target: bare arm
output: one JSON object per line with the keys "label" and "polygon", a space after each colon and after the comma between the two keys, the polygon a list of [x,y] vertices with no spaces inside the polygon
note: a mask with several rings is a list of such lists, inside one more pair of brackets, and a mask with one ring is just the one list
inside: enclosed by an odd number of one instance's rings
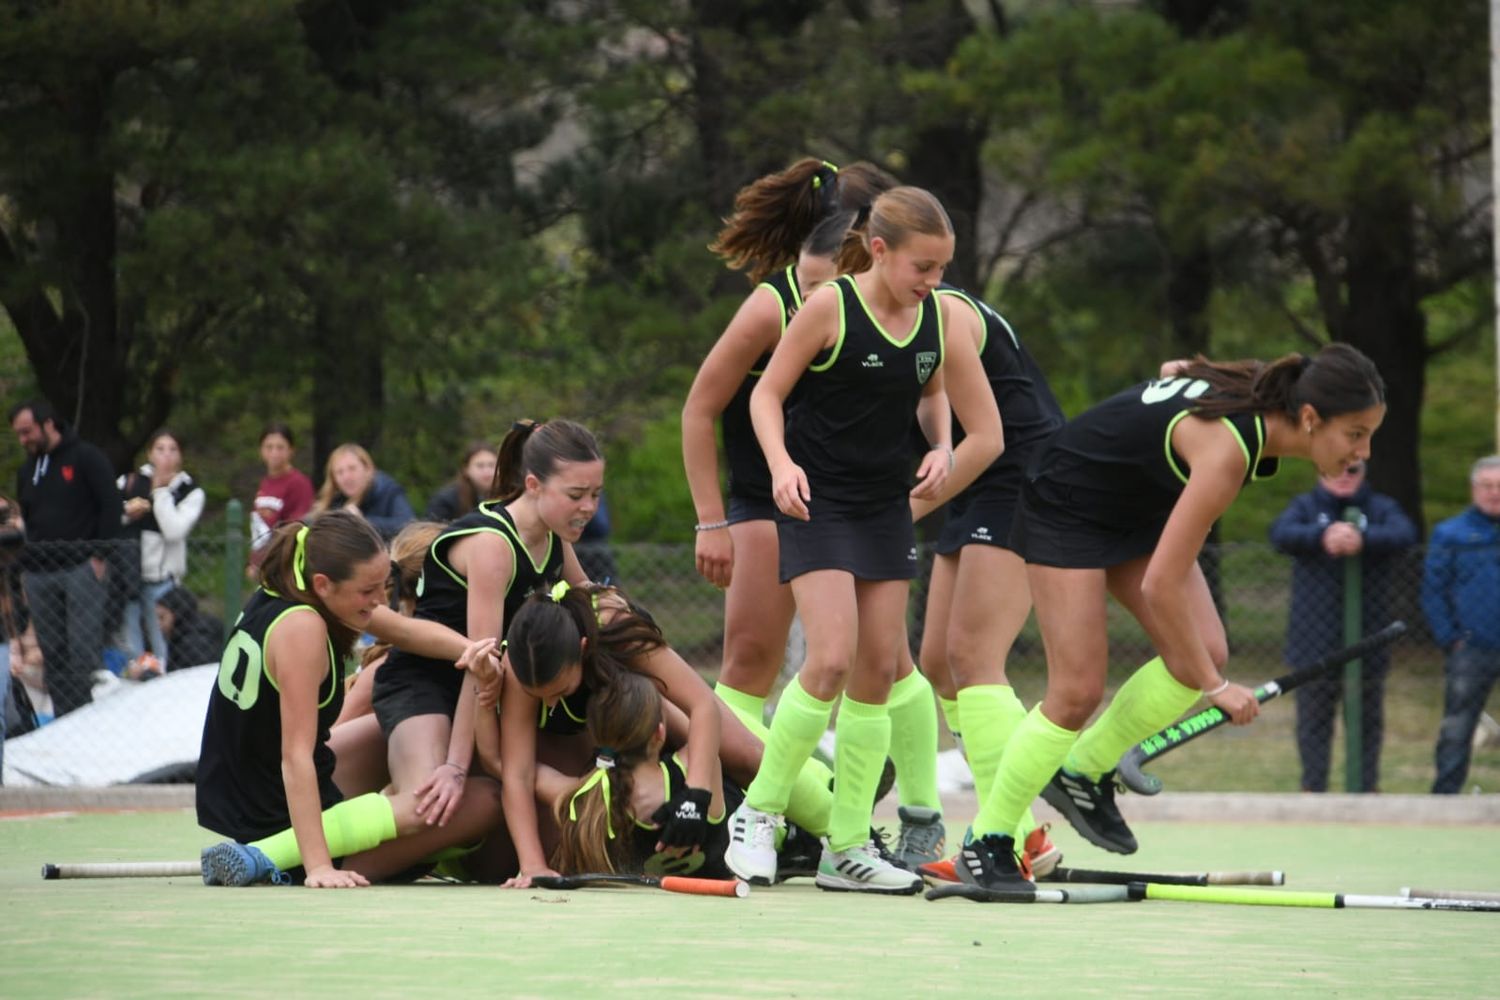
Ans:
{"label": "bare arm", "polygon": [[[1223,684],[1191,611],[1190,590],[1193,567],[1214,522],[1226,511],[1239,492],[1246,469],[1244,453],[1230,431],[1219,422],[1190,417],[1179,422],[1172,435],[1172,445],[1192,468],[1186,485],[1175,504],[1141,581],[1142,594],[1162,639],[1161,654],[1173,676],[1183,684],[1208,692],[1217,690]],[[1259,706],[1252,692],[1240,685],[1231,685],[1209,699],[1240,725],[1253,719]]]}
{"label": "bare arm", "polygon": [[321,798],[313,757],[317,741],[317,705],[319,688],[331,668],[328,658],[327,629],[317,613],[288,615],[272,633],[266,648],[266,672],[276,684],[280,695],[281,734],[281,768],[288,809],[309,887],[341,887],[369,885],[362,875],[335,870],[323,830]]}
{"label": "bare arm", "polygon": [[520,888],[528,887],[532,876],[551,873],[540,838],[536,809],[536,743],[540,703],[523,689],[510,670],[504,672],[503,689],[500,704],[500,728],[502,803],[506,821],[519,862],[519,875],[506,884]]}
{"label": "bare arm", "polygon": [[[684,467],[699,524],[714,524],[725,520],[725,507],[720,490],[715,422],[726,408],[760,356],[775,347],[781,335],[781,310],[774,296],[760,289],[751,293],[701,365],[682,410],[682,444]],[[728,586],[732,575],[733,549],[727,528],[696,533],[696,560],[698,572],[717,586]]]}

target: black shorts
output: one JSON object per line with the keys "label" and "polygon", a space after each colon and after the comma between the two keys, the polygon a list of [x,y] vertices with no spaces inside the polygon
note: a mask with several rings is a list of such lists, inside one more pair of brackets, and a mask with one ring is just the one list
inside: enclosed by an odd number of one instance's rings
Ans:
{"label": "black shorts", "polygon": [[464,674],[450,663],[418,657],[398,650],[393,652],[376,673],[372,694],[373,709],[384,735],[389,738],[397,725],[405,719],[420,715],[441,714],[452,718],[455,713]]}
{"label": "black shorts", "polygon": [[1025,482],[1009,537],[1009,547],[1028,563],[1063,568],[1109,568],[1154,552],[1170,512],[1131,510],[1128,499],[1118,493],[1059,483],[1040,477]]}
{"label": "black shorts", "polygon": [[779,512],[772,498],[755,498],[731,495],[729,499],[727,514],[727,521],[732,525],[750,521],[765,520],[774,520]]}
{"label": "black shorts", "polygon": [[939,555],[951,555],[966,546],[974,544],[1008,548],[1012,522],[1019,503],[1022,477],[1018,470],[1012,474],[980,485],[978,489],[971,488],[962,492],[949,503],[945,522],[934,547]]}
{"label": "black shorts", "polygon": [[915,536],[908,499],[903,496],[874,510],[813,501],[809,506],[811,521],[799,521],[777,513],[780,577],[782,583],[809,572],[825,569],[845,570],[862,580],[915,579],[918,569]]}

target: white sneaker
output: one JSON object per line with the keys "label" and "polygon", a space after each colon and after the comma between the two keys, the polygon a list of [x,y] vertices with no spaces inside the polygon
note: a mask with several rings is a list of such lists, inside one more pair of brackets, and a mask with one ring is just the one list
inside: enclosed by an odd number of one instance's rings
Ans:
{"label": "white sneaker", "polygon": [[756,885],[773,885],[777,875],[777,831],[785,824],[782,816],[756,810],[743,801],[730,818],[730,841],[725,853],[725,863],[739,878]]}
{"label": "white sneaker", "polygon": [[815,882],[819,888],[830,891],[842,891],[897,895],[910,895],[921,891],[924,884],[922,878],[914,872],[900,868],[883,859],[872,842],[867,843],[836,852],[825,846],[821,857]]}

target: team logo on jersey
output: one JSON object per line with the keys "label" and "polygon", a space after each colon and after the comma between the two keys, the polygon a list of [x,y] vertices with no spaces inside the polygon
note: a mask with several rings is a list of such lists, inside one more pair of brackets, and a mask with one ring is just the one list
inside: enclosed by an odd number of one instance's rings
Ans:
{"label": "team logo on jersey", "polygon": [[1187,399],[1195,399],[1204,394],[1209,388],[1209,384],[1205,380],[1174,377],[1150,381],[1141,394],[1141,402],[1147,404],[1161,402],[1172,398],[1180,393]]}
{"label": "team logo on jersey", "polygon": [[883,368],[883,361],[877,353],[871,352],[862,363],[862,367],[869,368]]}
{"label": "team logo on jersey", "polygon": [[935,368],[938,356],[936,351],[922,351],[915,354],[916,371],[919,384],[925,384]]}
{"label": "team logo on jersey", "polygon": [[908,561],[912,562],[916,562],[918,558],[916,546],[910,548],[908,556]]}
{"label": "team logo on jersey", "polygon": [[977,526],[970,536],[977,541],[988,542],[992,541],[991,533],[987,526]]}

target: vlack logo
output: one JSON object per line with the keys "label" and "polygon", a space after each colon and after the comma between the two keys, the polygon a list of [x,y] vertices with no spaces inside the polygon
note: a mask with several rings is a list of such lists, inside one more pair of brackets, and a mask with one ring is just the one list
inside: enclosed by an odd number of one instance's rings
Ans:
{"label": "vlack logo", "polygon": [[970,536],[976,540],[987,542],[992,540],[990,530],[985,526],[977,526]]}
{"label": "vlack logo", "polygon": [[883,361],[878,354],[871,352],[862,363],[862,366],[866,368],[884,368]]}

